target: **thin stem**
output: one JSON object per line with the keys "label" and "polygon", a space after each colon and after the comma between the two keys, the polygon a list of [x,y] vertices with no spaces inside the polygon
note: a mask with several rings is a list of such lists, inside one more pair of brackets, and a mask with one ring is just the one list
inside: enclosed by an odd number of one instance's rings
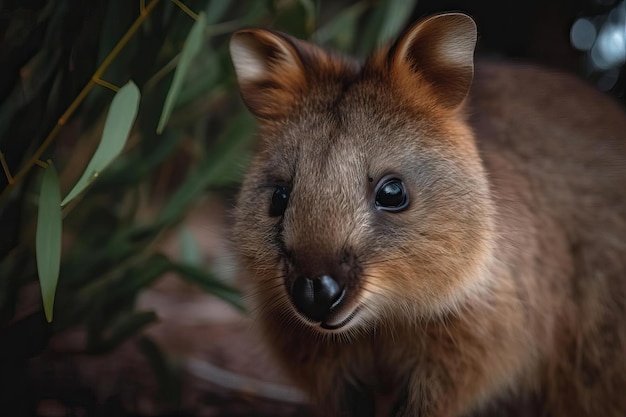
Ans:
{"label": "thin stem", "polygon": [[93,81],[97,84],[109,89],[115,92],[118,92],[120,88],[119,87],[104,80],[98,78],[94,78]]}
{"label": "thin stem", "polygon": [[178,53],[166,64],[160,69],[152,76],[148,80],[144,85],[144,89],[148,90],[152,88],[167,74],[175,69],[177,65],[180,58],[180,53]]}
{"label": "thin stem", "polygon": [[3,153],[0,152],[0,161],[9,185],[13,184],[14,180],[14,179],[7,164]]}
{"label": "thin stem", "polygon": [[218,23],[211,25],[206,28],[206,32],[208,36],[214,36],[232,32],[240,28],[245,23],[245,19],[236,19],[229,21]]}
{"label": "thin stem", "polygon": [[196,20],[198,19],[198,14],[197,14],[190,9],[183,3],[179,0],[171,0],[172,2],[188,15],[193,19]]}

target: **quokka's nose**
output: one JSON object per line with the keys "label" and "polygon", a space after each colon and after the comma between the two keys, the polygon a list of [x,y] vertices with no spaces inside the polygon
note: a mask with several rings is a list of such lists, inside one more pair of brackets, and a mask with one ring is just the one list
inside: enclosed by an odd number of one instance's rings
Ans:
{"label": "quokka's nose", "polygon": [[295,306],[301,313],[311,320],[317,322],[323,321],[335,306],[340,302],[344,295],[344,291],[337,282],[329,275],[322,275],[313,279],[303,276],[298,277],[294,282],[291,291],[292,299]]}

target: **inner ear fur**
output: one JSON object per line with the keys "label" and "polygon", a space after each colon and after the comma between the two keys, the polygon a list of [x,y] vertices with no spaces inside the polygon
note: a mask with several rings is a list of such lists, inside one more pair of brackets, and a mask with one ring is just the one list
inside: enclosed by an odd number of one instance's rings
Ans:
{"label": "inner ear fur", "polygon": [[431,17],[417,23],[406,32],[394,45],[389,52],[388,59],[390,64],[393,79],[399,83],[403,91],[414,91],[426,82],[438,103],[449,109],[456,109],[462,104],[469,91],[472,82],[474,69],[473,56],[477,38],[476,26],[471,17],[461,13],[449,13]]}

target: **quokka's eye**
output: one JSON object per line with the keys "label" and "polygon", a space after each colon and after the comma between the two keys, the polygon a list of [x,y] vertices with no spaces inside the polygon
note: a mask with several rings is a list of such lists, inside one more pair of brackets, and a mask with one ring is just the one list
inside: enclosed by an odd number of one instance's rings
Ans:
{"label": "quokka's eye", "polygon": [[405,185],[400,179],[393,177],[384,177],[379,183],[376,188],[376,193],[375,204],[378,209],[393,212],[397,212],[403,210],[408,206],[409,200],[407,191]]}
{"label": "quokka's eye", "polygon": [[288,202],[289,198],[289,191],[287,187],[283,186],[277,186],[272,196],[271,204],[269,214],[272,217],[277,217],[283,215],[287,207]]}

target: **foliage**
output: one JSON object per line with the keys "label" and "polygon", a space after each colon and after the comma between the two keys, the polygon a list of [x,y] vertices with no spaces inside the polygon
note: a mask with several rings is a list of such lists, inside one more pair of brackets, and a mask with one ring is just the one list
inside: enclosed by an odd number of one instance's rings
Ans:
{"label": "foliage", "polygon": [[54,300],[59,273],[61,252],[61,230],[62,226],[61,219],[61,204],[58,181],[58,175],[51,160],[48,164],[43,175],[39,200],[39,205],[37,222],[36,237],[37,268],[39,272],[42,297],[45,313],[48,322],[52,321]]}
{"label": "foliage", "polygon": [[[361,56],[394,35],[405,26],[416,1],[363,1],[265,0],[261,1],[187,0],[183,3],[165,0],[139,1],[118,0],[85,2],[71,0],[52,0],[32,5],[17,5],[3,12],[11,17],[2,42],[6,75],[0,82],[0,159],[6,175],[0,175],[0,223],[4,228],[0,241],[0,322],[3,328],[19,326],[32,320],[17,320],[19,295],[39,278],[47,320],[53,320],[48,330],[53,333],[82,325],[88,332],[86,352],[97,353],[110,351],[157,319],[153,312],[135,311],[135,300],[140,292],[169,271],[238,306],[238,292],[188,259],[172,260],[159,251],[159,241],[166,233],[179,229],[188,211],[205,198],[221,198],[232,193],[251,154],[254,122],[239,100],[227,48],[228,34],[245,26],[271,27]],[[162,360],[156,346],[143,337],[139,344],[153,362]],[[195,252],[193,239],[181,232],[186,253]],[[60,195],[66,195],[61,212]]]}

